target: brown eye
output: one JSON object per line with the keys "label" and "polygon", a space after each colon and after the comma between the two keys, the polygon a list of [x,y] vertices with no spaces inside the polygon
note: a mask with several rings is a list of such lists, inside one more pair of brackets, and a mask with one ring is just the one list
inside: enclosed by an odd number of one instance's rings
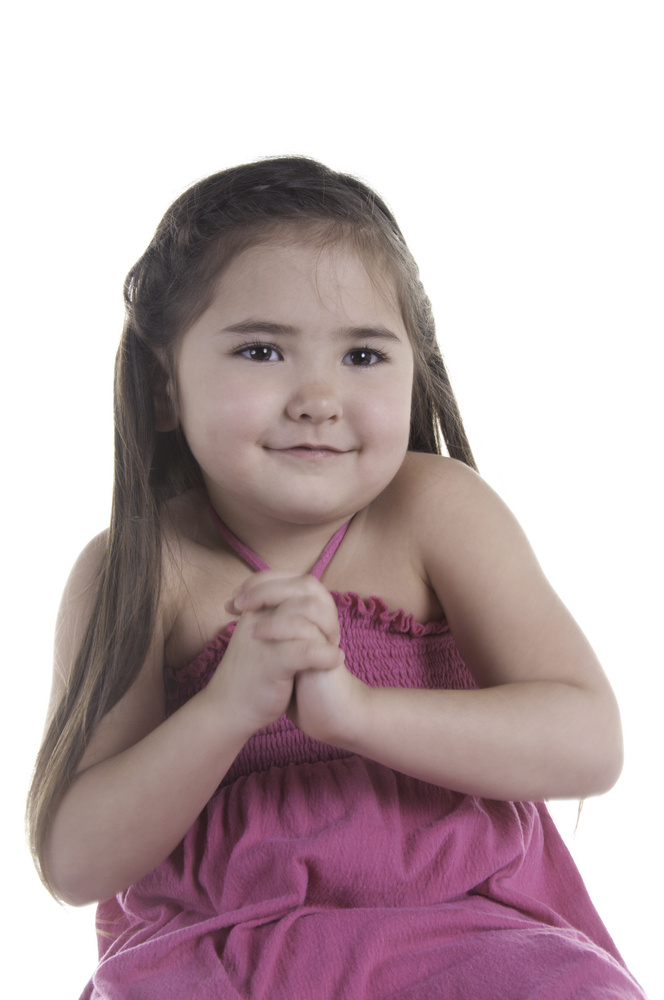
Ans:
{"label": "brown eye", "polygon": [[273,345],[260,343],[243,346],[236,351],[236,354],[257,362],[270,362],[280,360],[281,356],[278,351]]}
{"label": "brown eye", "polygon": [[360,367],[367,367],[372,366],[381,362],[387,360],[386,355],[373,349],[365,348],[359,348],[348,352],[344,357],[343,363],[351,366]]}

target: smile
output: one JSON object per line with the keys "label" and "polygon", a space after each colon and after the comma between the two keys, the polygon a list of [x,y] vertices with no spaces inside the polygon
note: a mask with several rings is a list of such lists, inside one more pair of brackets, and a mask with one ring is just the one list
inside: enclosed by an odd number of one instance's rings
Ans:
{"label": "smile", "polygon": [[311,461],[323,459],[329,459],[347,454],[347,452],[325,445],[315,445],[302,444],[298,445],[293,445],[283,448],[267,448],[266,450],[271,451],[277,454],[294,457],[298,459]]}

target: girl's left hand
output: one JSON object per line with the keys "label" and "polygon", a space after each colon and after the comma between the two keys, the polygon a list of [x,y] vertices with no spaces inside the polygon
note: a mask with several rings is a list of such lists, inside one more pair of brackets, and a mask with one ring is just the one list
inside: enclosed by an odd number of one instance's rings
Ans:
{"label": "girl's left hand", "polygon": [[309,670],[300,672],[296,675],[294,697],[287,713],[292,722],[310,737],[326,743],[346,749],[353,749],[353,734],[360,731],[369,707],[371,689],[348,671],[343,661],[339,666],[325,672]]}

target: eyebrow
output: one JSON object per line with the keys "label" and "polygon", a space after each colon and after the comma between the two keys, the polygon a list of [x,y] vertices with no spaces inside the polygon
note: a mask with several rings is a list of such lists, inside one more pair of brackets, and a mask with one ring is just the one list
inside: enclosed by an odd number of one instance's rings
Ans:
{"label": "eyebrow", "polygon": [[[292,336],[298,334],[299,330],[294,326],[256,319],[250,319],[229,325],[222,329],[221,333],[258,334],[265,334],[274,336],[283,335]],[[339,338],[367,338],[391,341],[401,342],[401,338],[396,334],[384,326],[359,326],[343,328],[338,331]]]}

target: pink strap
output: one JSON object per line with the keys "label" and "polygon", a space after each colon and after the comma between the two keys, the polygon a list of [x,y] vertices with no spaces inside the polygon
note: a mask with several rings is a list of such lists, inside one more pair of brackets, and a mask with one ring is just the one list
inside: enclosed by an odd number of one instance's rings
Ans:
{"label": "pink strap", "polygon": [[[207,505],[216,526],[224,539],[251,568],[257,571],[268,570],[269,566],[236,536],[226,525],[219,516],[209,500]],[[326,545],[310,574],[319,579],[340,545],[350,524],[351,518],[335,532]]]}
{"label": "pink strap", "polygon": [[337,530],[328,542],[323,550],[319,559],[311,572],[312,575],[319,579],[340,545],[351,522],[352,518]]}

